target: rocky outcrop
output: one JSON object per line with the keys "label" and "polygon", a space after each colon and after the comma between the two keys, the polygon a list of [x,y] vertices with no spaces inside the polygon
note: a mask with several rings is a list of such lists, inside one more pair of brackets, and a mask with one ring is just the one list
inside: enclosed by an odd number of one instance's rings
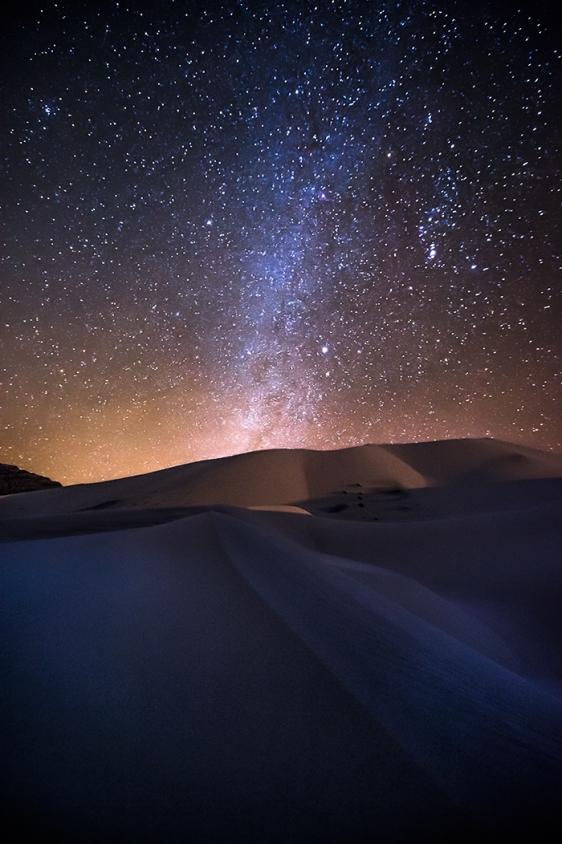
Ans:
{"label": "rocky outcrop", "polygon": [[21,469],[14,465],[4,464],[0,463],[0,495],[12,494],[17,493],[41,490],[63,486],[59,483],[48,478]]}

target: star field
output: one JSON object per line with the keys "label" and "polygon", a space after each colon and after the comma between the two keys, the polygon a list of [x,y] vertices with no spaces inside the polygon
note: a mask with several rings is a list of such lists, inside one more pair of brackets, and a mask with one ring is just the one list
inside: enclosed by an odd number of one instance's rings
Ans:
{"label": "star field", "polygon": [[4,27],[2,70],[2,140],[0,304],[1,394],[0,459],[69,483],[104,479],[231,453],[270,447],[336,448],[354,444],[486,435],[561,451],[562,297],[560,279],[560,57],[553,18],[528,5],[446,2],[235,2],[58,4],[24,10]]}

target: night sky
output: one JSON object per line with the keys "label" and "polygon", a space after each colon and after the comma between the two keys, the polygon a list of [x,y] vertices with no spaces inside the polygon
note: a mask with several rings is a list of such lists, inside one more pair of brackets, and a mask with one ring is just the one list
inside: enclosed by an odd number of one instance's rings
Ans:
{"label": "night sky", "polygon": [[337,448],[355,444],[487,436],[562,451],[562,320],[560,178],[561,53],[555,16],[541,3],[395,2],[124,2],[100,4],[50,3],[22,7],[1,25],[0,459],[67,483],[106,479],[233,453],[272,447]]}

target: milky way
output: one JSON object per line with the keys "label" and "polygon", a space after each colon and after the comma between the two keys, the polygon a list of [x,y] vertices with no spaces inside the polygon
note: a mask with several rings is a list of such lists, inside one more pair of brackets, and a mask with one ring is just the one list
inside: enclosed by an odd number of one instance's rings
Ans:
{"label": "milky way", "polygon": [[2,142],[0,303],[2,391],[0,459],[67,482],[103,479],[251,449],[274,447],[336,448],[353,444],[487,435],[542,448],[561,450],[562,295],[560,280],[560,54],[552,17],[510,4],[438,2],[317,2],[284,2],[49,4],[12,18],[4,28],[2,51]]}

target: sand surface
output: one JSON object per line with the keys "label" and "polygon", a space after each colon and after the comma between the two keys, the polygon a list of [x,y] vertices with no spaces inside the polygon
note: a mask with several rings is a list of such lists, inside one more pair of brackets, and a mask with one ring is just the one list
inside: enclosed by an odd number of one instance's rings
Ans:
{"label": "sand surface", "polygon": [[491,440],[458,441],[392,446],[366,446],[334,452],[269,451],[178,467],[145,476],[5,497],[0,500],[0,561],[3,677],[2,786],[20,837],[93,842],[364,842],[509,840],[514,833],[559,841],[562,826],[562,458]]}

